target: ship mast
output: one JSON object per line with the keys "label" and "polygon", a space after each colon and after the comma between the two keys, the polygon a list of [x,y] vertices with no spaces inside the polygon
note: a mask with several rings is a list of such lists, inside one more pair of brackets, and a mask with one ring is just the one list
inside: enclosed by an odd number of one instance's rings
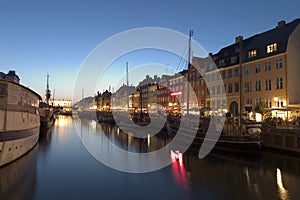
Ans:
{"label": "ship mast", "polygon": [[49,101],[51,96],[51,92],[49,88],[49,75],[47,72],[47,84],[46,93],[46,97],[45,101],[48,105],[49,103]]}
{"label": "ship mast", "polygon": [[191,39],[193,35],[193,31],[191,29],[189,32],[189,37],[188,52],[188,69],[186,70],[188,70],[187,74],[188,72],[187,85],[187,114],[189,114],[189,107],[190,91],[190,77],[191,61]]}

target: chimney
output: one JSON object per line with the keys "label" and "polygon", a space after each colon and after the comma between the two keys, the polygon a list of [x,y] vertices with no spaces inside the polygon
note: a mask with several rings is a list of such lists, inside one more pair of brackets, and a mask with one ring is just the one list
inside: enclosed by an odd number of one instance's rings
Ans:
{"label": "chimney", "polygon": [[277,28],[281,28],[287,23],[283,20],[282,20],[278,22]]}
{"label": "chimney", "polygon": [[235,39],[235,43],[239,43],[243,40],[243,36],[237,36]]}

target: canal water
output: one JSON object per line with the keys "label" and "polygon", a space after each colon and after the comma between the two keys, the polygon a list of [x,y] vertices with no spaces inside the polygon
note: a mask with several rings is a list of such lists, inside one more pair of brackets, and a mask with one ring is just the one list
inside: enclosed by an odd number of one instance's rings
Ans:
{"label": "canal water", "polygon": [[[120,131],[117,127],[101,124],[93,120],[86,120],[75,117],[58,116],[54,128],[42,137],[35,148],[20,159],[7,166],[0,169],[0,199],[6,200],[13,199],[35,199],[39,200],[76,199],[244,199],[268,199],[272,200],[279,199],[300,199],[300,158],[291,157],[267,153],[248,155],[238,155],[230,153],[213,152],[203,159],[197,158],[197,153],[189,152],[178,159],[174,159],[170,165],[159,170],[147,173],[128,173],[115,170],[98,161],[90,152],[82,138],[87,138],[91,141],[101,142],[101,138],[107,137],[118,147],[133,152],[145,152],[154,150],[170,142],[166,137],[160,136],[143,139],[135,139]],[[104,153],[109,153],[114,156],[114,148],[103,149]],[[138,165],[139,163],[131,163]]]}

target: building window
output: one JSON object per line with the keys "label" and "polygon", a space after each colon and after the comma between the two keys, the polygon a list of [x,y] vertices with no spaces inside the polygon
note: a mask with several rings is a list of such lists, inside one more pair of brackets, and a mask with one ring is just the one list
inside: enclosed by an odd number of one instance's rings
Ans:
{"label": "building window", "polygon": [[220,80],[220,73],[218,71],[216,74],[216,80]]}
{"label": "building window", "polygon": [[245,92],[251,92],[252,90],[251,86],[251,82],[245,82]]}
{"label": "building window", "polygon": [[271,90],[271,79],[267,80],[265,82],[265,89],[267,90]]}
{"label": "building window", "polygon": [[211,76],[211,80],[214,81],[215,81],[215,73],[212,73]]}
{"label": "building window", "polygon": [[258,80],[256,82],[256,91],[261,91],[261,82],[262,81]]}
{"label": "building window", "polygon": [[235,82],[234,85],[234,92],[239,92],[239,82]]}
{"label": "building window", "polygon": [[232,69],[228,69],[228,78],[232,78]]}
{"label": "building window", "polygon": [[256,64],[255,67],[255,73],[259,73],[261,71],[260,66],[260,64]]}
{"label": "building window", "polygon": [[272,106],[272,97],[267,97],[266,99],[266,103],[267,107],[271,108]]}
{"label": "building window", "polygon": [[252,51],[248,51],[248,58],[256,57],[257,53],[257,50],[250,50]]}
{"label": "building window", "polygon": [[239,75],[239,67],[235,67],[234,70],[234,77],[240,76]]}
{"label": "building window", "polygon": [[202,78],[200,81],[200,85],[203,86],[204,86],[204,80]]}
{"label": "building window", "polygon": [[217,88],[217,94],[220,94],[220,85],[218,85]]}
{"label": "building window", "polygon": [[271,65],[270,61],[266,61],[268,62],[265,62],[265,71],[270,71],[271,69]]}
{"label": "building window", "polygon": [[276,69],[282,68],[282,59],[277,59],[276,62]]}
{"label": "building window", "polygon": [[207,107],[210,108],[210,101],[207,101]]}
{"label": "building window", "polygon": [[256,106],[262,103],[261,98],[256,98]]}
{"label": "building window", "polygon": [[225,70],[221,72],[222,79],[226,79],[226,71]]}
{"label": "building window", "polygon": [[229,83],[228,86],[228,93],[232,93],[232,83]]}
{"label": "building window", "polygon": [[251,74],[251,67],[249,66],[245,66],[245,75],[247,75]]}
{"label": "building window", "polygon": [[233,64],[237,63],[237,56],[232,56],[230,61],[232,65]]}
{"label": "building window", "polygon": [[277,51],[277,45],[278,47],[277,43],[275,43],[267,45],[267,53],[271,53]]}
{"label": "building window", "polygon": [[283,78],[277,78],[276,81],[276,89],[283,89]]}
{"label": "building window", "polygon": [[252,103],[252,99],[251,98],[247,98],[246,100],[246,104],[251,105]]}
{"label": "building window", "polygon": [[214,96],[215,92],[215,86],[212,86],[211,90],[211,94],[213,94]]}
{"label": "building window", "polygon": [[223,84],[222,91],[223,94],[227,93],[226,92],[226,84]]}
{"label": "building window", "polygon": [[210,82],[210,74],[207,74],[206,77],[206,81],[209,82]]}

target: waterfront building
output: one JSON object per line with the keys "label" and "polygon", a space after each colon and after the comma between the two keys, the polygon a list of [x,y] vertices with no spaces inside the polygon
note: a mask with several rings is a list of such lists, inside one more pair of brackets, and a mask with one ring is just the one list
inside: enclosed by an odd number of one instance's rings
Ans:
{"label": "waterfront building", "polygon": [[95,98],[96,104],[98,110],[105,110],[103,111],[110,110],[111,108],[111,99],[112,93],[107,90],[106,91],[102,93],[102,94],[98,92]]}
{"label": "waterfront building", "polygon": [[162,75],[162,76],[159,82],[158,87],[157,98],[157,102],[165,111],[166,109],[167,111],[170,100],[170,91],[171,93],[169,86],[169,80],[173,77],[169,75]]}
{"label": "waterfront building", "polygon": [[[300,81],[299,77],[300,71],[300,45],[300,18],[288,23],[282,21],[278,22],[277,26],[272,29],[245,39],[241,36],[236,37],[235,43],[221,49],[217,54],[209,54],[217,66],[217,69],[206,72],[206,81],[213,82],[222,77],[224,84],[224,91],[220,90],[221,86],[210,83],[211,87],[208,91],[215,93],[226,93],[227,99],[227,108],[230,113],[237,116],[241,112],[246,113],[255,112],[259,106],[263,107],[265,111],[269,109],[272,116],[286,119],[290,119],[298,113],[295,109],[300,109],[300,91],[298,88]],[[212,103],[208,94],[206,100],[206,106],[211,107],[217,106],[222,102],[215,100]]]}
{"label": "waterfront building", "polygon": [[152,107],[150,106],[157,103],[157,97],[159,86],[158,87],[160,79],[157,75],[153,75],[155,76],[153,78],[148,75],[146,75],[146,78],[138,84],[136,91],[136,92],[133,93],[133,105],[135,109],[141,109],[141,107],[143,111],[148,111],[148,108]]}
{"label": "waterfront building", "polygon": [[185,87],[184,81],[185,83],[185,77],[184,75],[186,74],[187,70],[183,70],[183,71],[177,73],[172,76],[169,80],[169,90],[170,92],[168,93],[169,97],[168,99],[169,101],[167,109],[168,110],[175,113],[181,112],[185,107],[186,105],[184,99],[185,94],[185,90],[184,85]]}
{"label": "waterfront building", "polygon": [[56,107],[68,108],[72,107],[72,102],[71,100],[59,99],[50,100],[52,99],[49,100],[49,105],[53,105],[51,106]]}
{"label": "waterfront building", "polygon": [[123,84],[116,92],[112,94],[112,108],[115,109],[125,110],[131,107],[132,107],[132,101],[130,104],[130,99],[132,99],[133,98],[129,96],[135,91],[135,87],[134,86],[130,86]]}
{"label": "waterfront building", "polygon": [[2,72],[0,72],[0,79],[16,83],[19,83],[20,82],[20,78],[18,76],[15,72],[16,71],[11,70],[6,74]]}

